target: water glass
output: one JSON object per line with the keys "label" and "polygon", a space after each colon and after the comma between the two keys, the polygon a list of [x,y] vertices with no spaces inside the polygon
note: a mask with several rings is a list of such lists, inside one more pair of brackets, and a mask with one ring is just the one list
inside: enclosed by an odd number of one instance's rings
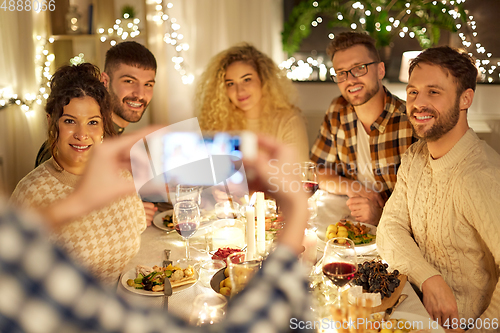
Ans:
{"label": "water glass", "polygon": [[259,259],[255,260],[246,260],[246,252],[239,252],[229,255],[226,260],[229,270],[229,275],[231,283],[231,297],[242,291],[256,272],[261,268],[262,260]]}
{"label": "water glass", "polygon": [[220,260],[212,260],[212,259],[201,263],[199,267],[199,281],[201,285],[207,288],[210,288],[210,282],[214,274],[218,272],[218,271],[226,266],[224,261]]}
{"label": "water glass", "polygon": [[215,211],[217,218],[222,219],[235,219],[239,217],[240,217],[240,205],[237,203],[233,201],[223,201],[215,204]]}

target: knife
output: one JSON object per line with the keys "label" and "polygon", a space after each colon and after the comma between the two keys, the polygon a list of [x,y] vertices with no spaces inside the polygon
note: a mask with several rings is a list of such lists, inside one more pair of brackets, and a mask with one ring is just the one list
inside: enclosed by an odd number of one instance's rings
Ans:
{"label": "knife", "polygon": [[167,310],[168,310],[168,299],[172,294],[172,287],[170,281],[167,277],[165,277],[164,282],[164,301],[163,308]]}
{"label": "knife", "polygon": [[[170,281],[168,277],[165,277],[164,282],[164,309],[168,310],[168,297],[172,295],[172,287]],[[167,249],[164,250],[166,258],[162,263],[163,267],[167,267],[168,265],[172,264],[172,262],[169,258],[171,253],[171,250]]]}
{"label": "knife", "polygon": [[409,296],[405,294],[401,294],[396,302],[393,306],[388,308],[385,310],[384,321],[388,321],[390,318],[390,317],[394,312],[396,307],[400,305],[400,304]]}

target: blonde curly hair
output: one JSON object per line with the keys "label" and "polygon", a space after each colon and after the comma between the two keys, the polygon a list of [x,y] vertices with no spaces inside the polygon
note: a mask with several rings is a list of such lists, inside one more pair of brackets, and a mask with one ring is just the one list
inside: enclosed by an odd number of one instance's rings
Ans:
{"label": "blonde curly hair", "polygon": [[234,46],[214,56],[209,63],[207,68],[201,77],[197,88],[196,97],[199,122],[202,130],[215,131],[241,130],[246,128],[245,112],[235,107],[231,102],[226,92],[225,77],[228,66],[235,62],[241,61],[253,67],[257,72],[262,83],[262,109],[259,115],[260,129],[265,133],[272,133],[272,120],[286,113],[299,112],[292,102],[295,90],[284,72],[267,56],[248,43],[242,43]]}

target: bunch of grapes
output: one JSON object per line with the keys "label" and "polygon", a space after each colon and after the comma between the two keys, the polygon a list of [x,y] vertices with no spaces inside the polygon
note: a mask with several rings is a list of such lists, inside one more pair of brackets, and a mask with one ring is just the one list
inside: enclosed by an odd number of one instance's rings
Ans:
{"label": "bunch of grapes", "polygon": [[388,265],[383,263],[379,260],[373,260],[371,261],[367,261],[362,264],[358,264],[358,269],[355,275],[354,284],[362,286],[365,291],[372,293],[381,293],[381,299],[385,297],[389,298],[400,283],[398,276],[400,271],[395,270],[391,273],[387,272]]}

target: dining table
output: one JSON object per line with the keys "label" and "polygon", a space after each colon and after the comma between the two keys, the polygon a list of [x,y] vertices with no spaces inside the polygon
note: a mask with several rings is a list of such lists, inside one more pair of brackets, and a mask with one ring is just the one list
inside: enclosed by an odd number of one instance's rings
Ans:
{"label": "dining table", "polygon": [[[165,257],[165,248],[171,251],[170,259],[174,261],[185,258],[185,242],[177,232],[167,232],[151,224],[141,235],[141,245],[137,254],[126,266],[123,273],[134,270],[137,265],[161,264]],[[337,222],[343,218],[350,218],[350,212],[346,204],[347,196],[336,195],[319,190],[315,195],[317,206],[317,215],[309,222],[318,230],[326,230],[327,226]],[[168,302],[168,311],[188,321],[191,313],[193,300],[198,295],[205,293],[216,293],[210,288],[204,287],[199,282],[187,288],[173,293]],[[408,294],[407,299],[399,305],[395,313],[409,313],[430,320],[429,315],[410,283],[406,282],[401,294]],[[119,280],[116,292],[128,301],[138,306],[163,308],[164,299],[162,291],[156,296],[147,296],[129,291]],[[206,250],[206,235],[199,237],[195,235],[190,242],[190,249],[191,257],[201,262],[211,258],[211,254]],[[323,243],[318,239],[317,259],[321,259],[323,250]],[[362,259],[379,258],[378,253],[374,251],[359,259]]]}

